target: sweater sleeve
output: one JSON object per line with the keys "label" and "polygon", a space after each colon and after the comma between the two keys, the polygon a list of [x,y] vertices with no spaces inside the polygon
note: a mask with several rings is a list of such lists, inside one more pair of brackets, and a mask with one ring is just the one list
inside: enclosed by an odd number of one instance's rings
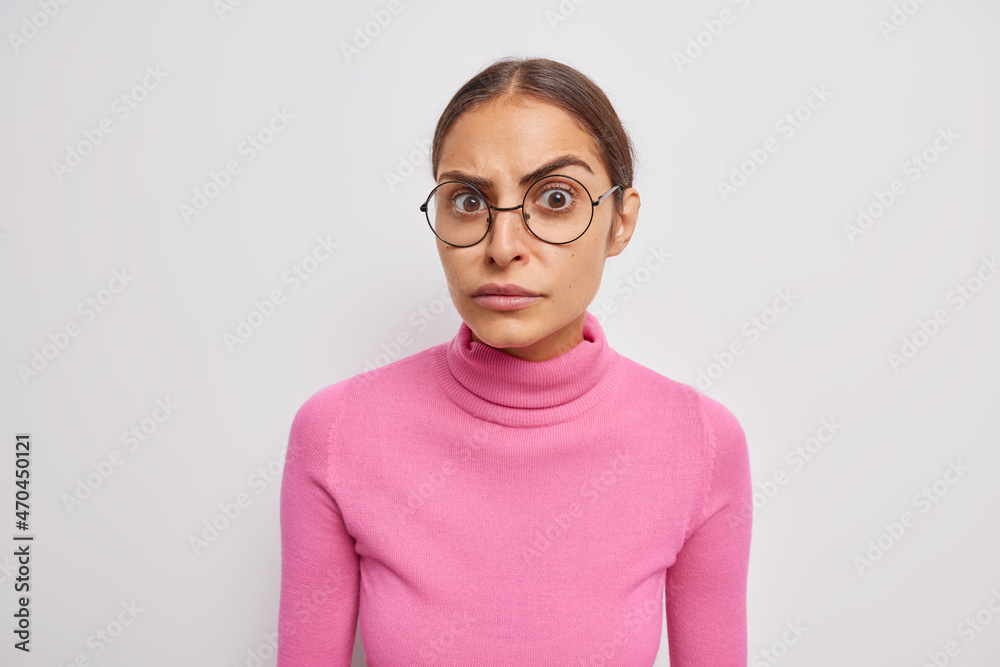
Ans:
{"label": "sweater sleeve", "polygon": [[745,667],[747,663],[747,634],[746,591],[752,521],[752,497],[748,450],[745,435],[735,416],[722,404],[698,392],[698,398],[706,440],[707,470],[700,507],[689,527],[686,539],[666,577],[666,604],[667,628],[671,667]]}
{"label": "sweater sleeve", "polygon": [[359,562],[354,539],[347,531],[332,488],[338,420],[344,385],[339,383],[320,390],[305,402],[293,419],[287,447],[280,494],[281,574],[278,633],[278,667],[347,667],[351,664],[358,616]]}

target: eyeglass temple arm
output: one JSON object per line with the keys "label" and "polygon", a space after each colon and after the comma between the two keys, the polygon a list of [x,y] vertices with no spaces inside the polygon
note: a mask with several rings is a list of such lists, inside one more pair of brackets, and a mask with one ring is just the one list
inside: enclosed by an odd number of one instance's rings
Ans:
{"label": "eyeglass temple arm", "polygon": [[597,206],[608,196],[616,190],[620,188],[619,184],[615,186],[602,195],[595,201],[594,200],[593,205]]}

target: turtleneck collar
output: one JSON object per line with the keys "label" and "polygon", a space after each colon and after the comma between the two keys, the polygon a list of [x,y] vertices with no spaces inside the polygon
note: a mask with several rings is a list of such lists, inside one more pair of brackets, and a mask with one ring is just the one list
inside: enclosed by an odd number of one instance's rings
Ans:
{"label": "turtleneck collar", "polygon": [[617,380],[620,356],[609,347],[599,321],[587,310],[583,326],[583,340],[574,347],[558,356],[544,361],[526,361],[484,344],[471,340],[471,328],[463,321],[453,341],[440,346],[435,357],[435,374],[445,392],[455,403],[474,416],[490,421],[510,426],[537,426],[561,422],[576,417],[594,406],[607,396]]}

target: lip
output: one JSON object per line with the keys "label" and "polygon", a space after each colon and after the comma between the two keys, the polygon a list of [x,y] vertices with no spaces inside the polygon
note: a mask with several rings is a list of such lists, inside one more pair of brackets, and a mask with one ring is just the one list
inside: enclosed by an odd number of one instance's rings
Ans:
{"label": "lip", "polygon": [[540,299],[540,296],[505,295],[489,294],[485,294],[473,297],[477,304],[492,310],[501,311],[510,311],[520,309],[531,305]]}
{"label": "lip", "polygon": [[533,304],[542,297],[538,294],[516,284],[508,284],[500,285],[496,283],[489,283],[478,288],[472,295],[475,302],[482,307],[497,311],[509,311],[521,309]]}
{"label": "lip", "polygon": [[515,284],[510,284],[500,285],[496,283],[489,283],[478,288],[472,295],[473,297],[488,295],[517,296],[536,297],[541,295]]}

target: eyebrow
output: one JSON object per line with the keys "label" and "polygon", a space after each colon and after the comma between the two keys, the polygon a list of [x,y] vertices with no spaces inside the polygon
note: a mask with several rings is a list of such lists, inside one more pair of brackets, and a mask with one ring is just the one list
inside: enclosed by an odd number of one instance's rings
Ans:
{"label": "eyebrow", "polygon": [[[519,181],[520,186],[524,187],[531,184],[552,171],[567,166],[579,166],[584,168],[593,175],[594,171],[583,159],[571,154],[567,154],[555,158],[522,176]],[[481,190],[493,190],[495,183],[487,178],[466,173],[460,170],[450,170],[439,175],[439,182],[454,180],[464,181]]]}

